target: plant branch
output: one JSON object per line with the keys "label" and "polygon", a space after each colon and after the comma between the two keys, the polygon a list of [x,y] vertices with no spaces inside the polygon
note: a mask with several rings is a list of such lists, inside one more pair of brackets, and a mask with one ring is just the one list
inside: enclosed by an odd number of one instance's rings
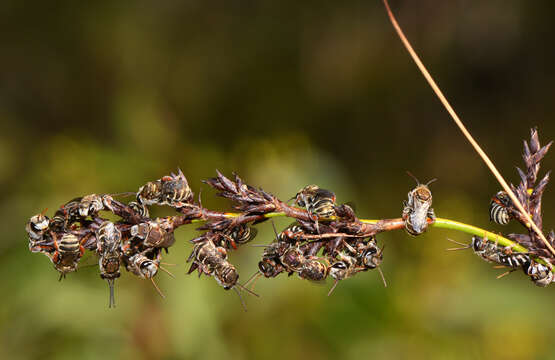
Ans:
{"label": "plant branch", "polygon": [[527,222],[527,226],[533,229],[553,255],[555,255],[555,249],[549,243],[543,233],[532,219],[530,215],[516,196],[508,184],[504,179],[491,160],[471,135],[454,110],[412,47],[396,20],[390,8],[387,0],[383,0],[385,6],[390,20],[398,35],[405,47],[430,86],[452,118],[463,134],[486,164],[518,209],[526,218]]}

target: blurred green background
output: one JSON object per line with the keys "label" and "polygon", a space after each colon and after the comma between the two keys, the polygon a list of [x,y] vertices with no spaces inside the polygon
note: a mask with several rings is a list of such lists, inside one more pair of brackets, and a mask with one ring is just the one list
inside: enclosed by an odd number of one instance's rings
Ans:
{"label": "blurred green background", "polygon": [[[120,358],[124,359],[187,358],[279,359],[337,358],[432,359],[552,359],[555,323],[549,308],[555,299],[554,288],[538,289],[520,272],[496,281],[498,272],[469,252],[447,253],[447,237],[469,242],[467,235],[437,229],[415,239],[399,231],[378,237],[386,246],[383,270],[390,286],[384,288],[377,272],[364,273],[340,284],[331,298],[326,296],[331,281],[324,287],[286,276],[257,282],[260,299],[246,296],[249,312],[243,313],[236,294],[222,290],[212,279],[186,275],[184,261],[191,248],[187,240],[195,236],[194,226],[181,229],[166,261],[176,263],[174,280],[161,273],[157,278],[168,299],[162,301],[148,283],[123,274],[116,287],[117,309],[107,309],[108,289],[95,267],[81,269],[61,282],[47,257],[29,252],[24,226],[29,217],[48,207],[50,216],[63,202],[83,194],[131,191],[180,167],[207,207],[227,210],[230,206],[199,181],[220,172],[237,172],[247,181],[286,199],[307,183],[317,183],[336,192],[339,202],[354,201],[361,218],[399,217],[403,201],[415,182],[404,173],[408,169],[423,181],[438,177],[433,186],[435,214],[499,231],[506,230],[488,223],[488,199],[500,188],[448,117],[396,37],[380,1],[150,1],[40,2],[3,0],[0,6],[0,211],[1,228],[0,357],[14,359]],[[392,1],[400,23],[460,115],[508,180],[515,182],[523,140],[529,136],[529,127],[538,126],[543,143],[555,137],[554,1],[425,1]],[[261,248],[245,247],[230,255],[243,281],[255,271]],[[544,198],[545,227],[553,227],[554,193],[548,189]],[[269,222],[261,225],[257,243],[269,243],[273,235]],[[543,169],[555,168],[555,153],[545,159]],[[280,220],[276,224],[282,228],[290,221]]]}

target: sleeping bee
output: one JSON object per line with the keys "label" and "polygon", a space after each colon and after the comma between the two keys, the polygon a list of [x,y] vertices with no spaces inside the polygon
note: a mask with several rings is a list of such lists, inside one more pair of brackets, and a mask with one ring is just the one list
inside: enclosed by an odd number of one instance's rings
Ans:
{"label": "sleeping bee", "polygon": [[499,191],[492,199],[490,203],[489,212],[490,216],[490,220],[498,224],[503,225],[507,225],[511,219],[511,216],[508,210],[508,208],[512,203],[508,195],[505,191]]}
{"label": "sleeping bee", "polygon": [[402,217],[405,223],[405,230],[411,235],[416,236],[425,232],[428,226],[427,219],[429,218],[435,221],[435,213],[431,207],[432,203],[432,194],[428,186],[438,179],[431,179],[427,184],[422,184],[409,172],[407,173],[417,181],[417,187],[412,190],[408,193],[408,201],[403,201],[404,209],[403,207]]}
{"label": "sleeping bee", "polygon": [[110,292],[109,303],[109,307],[115,306],[114,293],[114,283],[116,278],[120,277],[120,260],[122,253],[121,244],[122,234],[111,221],[104,221],[96,231],[97,245],[97,251],[99,258],[100,277],[107,280]]}
{"label": "sleeping bee", "polygon": [[540,263],[534,261],[529,263],[523,268],[525,273],[527,274],[536,285],[541,287],[545,287],[555,280],[555,276],[549,267]]}

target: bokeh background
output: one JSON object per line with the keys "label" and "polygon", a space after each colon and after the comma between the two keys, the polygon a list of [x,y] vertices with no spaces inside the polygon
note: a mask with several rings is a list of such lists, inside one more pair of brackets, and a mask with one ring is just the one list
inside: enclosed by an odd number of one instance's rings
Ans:
{"label": "bokeh background", "polygon": [[[85,268],[62,281],[46,257],[28,252],[24,226],[29,217],[48,207],[48,215],[69,199],[83,194],[134,191],[141,185],[181,167],[196,193],[201,189],[207,207],[230,208],[199,180],[213,176],[216,168],[226,174],[236,171],[247,181],[286,199],[307,183],[315,183],[335,191],[340,202],[354,201],[361,218],[399,217],[403,201],[415,182],[404,173],[408,169],[423,181],[438,177],[432,187],[436,214],[500,231],[506,230],[488,223],[488,202],[499,186],[455,127],[411,61],[394,32],[379,1],[150,1],[40,2],[3,0],[0,5],[0,266],[0,357],[14,359],[120,358],[125,359],[223,358],[242,359],[374,358],[401,359],[552,358],[555,323],[551,307],[555,298],[554,288],[537,288],[520,272],[496,281],[498,272],[469,252],[447,253],[447,237],[469,242],[468,235],[435,229],[416,239],[400,231],[378,236],[386,246],[383,270],[390,286],[384,288],[377,272],[366,272],[340,284],[331,298],[326,296],[328,288],[294,278],[260,279],[256,288],[262,298],[246,297],[249,312],[243,313],[237,296],[220,288],[212,279],[186,275],[184,261],[191,248],[187,241],[196,234],[193,226],[181,229],[166,261],[176,263],[174,280],[162,274],[157,278],[168,299],[162,302],[149,283],[124,274],[117,284],[117,309],[107,309],[108,289],[95,267]],[[517,181],[514,165],[520,165],[522,142],[537,125],[543,142],[555,138],[553,1],[391,1],[402,27],[465,122],[510,182]],[[255,271],[261,248],[245,247],[230,255],[244,280]],[[545,227],[553,226],[555,195],[549,189],[544,197]],[[269,223],[262,224],[256,243],[269,243],[274,236]],[[543,169],[555,168],[555,153],[545,159]],[[278,228],[290,222],[278,220]]]}

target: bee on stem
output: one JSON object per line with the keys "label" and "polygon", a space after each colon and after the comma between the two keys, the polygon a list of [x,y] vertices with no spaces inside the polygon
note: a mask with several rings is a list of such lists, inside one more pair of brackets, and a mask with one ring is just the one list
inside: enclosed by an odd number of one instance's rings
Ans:
{"label": "bee on stem", "polygon": [[240,224],[240,225],[232,227],[221,232],[220,240],[218,243],[219,246],[223,246],[227,249],[237,249],[238,245],[242,245],[247,243],[251,241],[255,238],[258,233],[257,229],[251,227],[246,224]]}
{"label": "bee on stem", "polygon": [[329,218],[335,216],[335,205],[336,197],[334,193],[326,189],[322,189],[316,185],[308,185],[298,191],[298,193],[291,199],[295,199],[295,204],[306,209],[308,213],[312,216],[315,222],[317,231],[319,234],[319,229],[318,222],[320,218]]}
{"label": "bee on stem", "polygon": [[87,195],[81,198],[78,211],[80,216],[82,217],[93,216],[97,216],[98,212],[104,209],[104,206],[102,197],[96,194],[90,194],[92,195]]}
{"label": "bee on stem", "polygon": [[545,265],[535,261],[531,261],[523,268],[524,272],[530,277],[534,284],[541,287],[545,287],[554,281],[555,277],[553,272],[551,268]]}
{"label": "bee on stem", "polygon": [[190,203],[193,198],[193,194],[184,175],[179,168],[177,175],[172,173],[168,176],[164,176],[161,180],[161,195],[163,203],[173,207],[181,207],[185,203]]}
{"label": "bee on stem", "polygon": [[507,225],[512,217],[508,209],[512,204],[512,203],[508,195],[505,191],[499,191],[492,199],[490,203],[489,212],[490,216],[490,220],[498,224],[503,225]]}
{"label": "bee on stem", "polygon": [[114,283],[116,278],[120,277],[120,261],[122,253],[121,245],[122,233],[115,227],[114,223],[105,220],[96,231],[97,245],[97,251],[99,258],[100,277],[108,282],[110,292],[109,303],[109,307],[115,306],[114,293]]}
{"label": "bee on stem", "polygon": [[198,268],[199,275],[204,274],[213,277],[219,285],[226,290],[233,289],[238,295],[244,309],[246,312],[246,306],[237,288],[238,287],[258,297],[258,295],[249,290],[239,283],[238,284],[239,275],[236,269],[227,259],[227,252],[225,248],[220,246],[216,246],[212,240],[208,239],[204,241],[196,243],[191,254],[186,262],[193,262],[188,272],[189,274]]}
{"label": "bee on stem", "polygon": [[402,218],[405,223],[405,230],[411,235],[416,236],[422,234],[427,230],[428,224],[427,219],[435,220],[435,215],[432,207],[432,194],[429,188],[430,184],[438,179],[433,179],[425,184],[421,184],[416,177],[409,172],[406,172],[417,181],[417,187],[412,190],[408,193],[408,201],[403,201],[404,209],[403,207]]}
{"label": "bee on stem", "polygon": [[144,246],[154,248],[164,248],[166,249],[172,246],[175,242],[175,238],[170,218],[158,218],[158,219],[141,223],[131,227],[130,232],[131,236],[143,240]]}
{"label": "bee on stem", "polygon": [[157,274],[159,269],[165,272],[173,278],[174,276],[167,270],[161,266],[161,249],[155,248],[150,248],[134,254],[133,249],[123,254],[122,258],[126,266],[126,270],[143,279],[149,279],[158,293],[162,298],[166,298],[161,291],[154,280],[154,276]]}
{"label": "bee on stem", "polygon": [[85,235],[80,239],[79,237],[72,233],[65,233],[58,239],[59,235],[53,232],[50,232],[53,239],[53,244],[55,251],[49,255],[50,258],[55,268],[60,274],[60,281],[67,273],[76,271],[78,266],[79,261],[85,252],[84,244],[89,240],[91,234]]}
{"label": "bee on stem", "polygon": [[51,239],[47,239],[48,235],[47,232],[49,228],[50,223],[50,219],[43,214],[46,212],[46,208],[43,212],[32,217],[30,219],[26,225],[26,231],[29,237],[29,250],[32,252],[36,252],[51,251],[52,247],[47,244],[51,243]]}

